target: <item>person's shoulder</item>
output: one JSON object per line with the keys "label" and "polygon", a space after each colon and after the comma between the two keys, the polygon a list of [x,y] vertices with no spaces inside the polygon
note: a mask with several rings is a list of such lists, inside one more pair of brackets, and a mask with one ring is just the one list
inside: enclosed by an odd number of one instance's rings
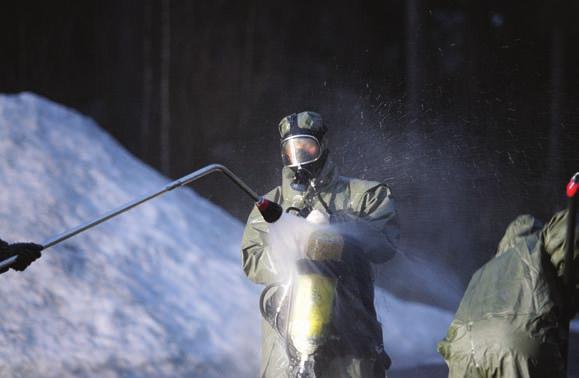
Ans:
{"label": "person's shoulder", "polygon": [[358,193],[365,193],[369,191],[378,189],[382,188],[386,189],[390,192],[390,187],[386,183],[377,181],[354,178],[341,176],[340,178],[345,184],[349,186],[351,192]]}

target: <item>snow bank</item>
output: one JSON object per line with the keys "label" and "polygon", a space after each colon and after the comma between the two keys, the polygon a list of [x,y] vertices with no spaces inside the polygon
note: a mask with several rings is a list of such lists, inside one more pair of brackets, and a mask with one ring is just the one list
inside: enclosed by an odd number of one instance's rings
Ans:
{"label": "snow bank", "polygon": [[[257,375],[259,327],[257,300],[258,291],[244,276],[239,264],[240,223],[190,190],[178,190],[71,239],[48,251],[24,273],[9,272],[1,276],[0,296],[3,300],[0,317],[0,375],[57,377],[85,375],[98,376],[163,376],[236,377]],[[31,94],[0,97],[0,237],[12,241],[32,240],[40,243],[55,234],[92,218],[137,196],[162,187],[168,181],[132,156],[88,118]]]}

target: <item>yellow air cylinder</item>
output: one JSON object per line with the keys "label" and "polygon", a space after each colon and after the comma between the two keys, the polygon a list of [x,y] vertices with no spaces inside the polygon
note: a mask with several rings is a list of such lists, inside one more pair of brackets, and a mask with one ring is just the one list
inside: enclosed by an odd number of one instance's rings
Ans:
{"label": "yellow air cylinder", "polygon": [[306,257],[298,267],[298,273],[294,283],[288,330],[288,334],[293,346],[303,356],[312,355],[325,340],[331,323],[336,291],[336,277],[323,269],[303,269],[299,267],[316,266],[323,266],[323,262],[340,261],[343,248],[343,240],[340,235],[330,231],[317,231],[311,234],[307,247]]}

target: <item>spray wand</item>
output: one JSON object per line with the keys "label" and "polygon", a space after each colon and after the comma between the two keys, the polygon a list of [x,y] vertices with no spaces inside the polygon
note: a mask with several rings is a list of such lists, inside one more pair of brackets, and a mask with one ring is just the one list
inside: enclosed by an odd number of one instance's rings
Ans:
{"label": "spray wand", "polygon": [[[133,200],[104,214],[97,218],[59,234],[49,239],[42,244],[42,250],[52,247],[68,239],[93,227],[144,203],[175,189],[189,184],[201,178],[213,173],[218,172],[222,173],[255,201],[256,205],[263,217],[268,223],[272,223],[276,221],[281,217],[283,210],[280,205],[259,195],[246,184],[237,176],[224,166],[219,164],[211,164],[187,175],[168,184],[161,189]],[[0,262],[0,269],[11,266],[19,257],[16,255]]]}

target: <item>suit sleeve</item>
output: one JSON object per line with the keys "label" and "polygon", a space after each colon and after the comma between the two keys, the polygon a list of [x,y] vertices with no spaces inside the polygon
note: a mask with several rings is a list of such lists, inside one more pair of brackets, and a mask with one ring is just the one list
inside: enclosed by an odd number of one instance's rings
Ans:
{"label": "suit sleeve", "polygon": [[[566,249],[567,245],[567,232],[568,210],[564,210],[555,214],[541,232],[541,242],[544,250],[550,257],[551,263],[555,268],[562,285],[562,279],[564,274]],[[573,269],[574,282],[571,283],[572,287],[568,288],[573,296],[573,301],[575,309],[575,314],[579,313],[579,216],[578,218],[575,230],[575,236],[573,248],[572,271]]]}
{"label": "suit sleeve", "polygon": [[355,231],[361,241],[361,245],[367,258],[374,263],[383,263],[391,259],[396,253],[398,247],[400,236],[400,231],[398,218],[393,197],[390,188],[384,184],[378,184],[365,192],[362,197],[358,206],[358,220]]}
{"label": "suit sleeve", "polygon": [[[263,218],[258,209],[254,207],[248,218],[243,235],[241,248],[242,266],[245,273],[250,280],[258,284],[262,284],[266,285],[275,282],[277,274],[271,257],[270,248],[268,241],[269,225]],[[270,200],[277,201],[275,191],[265,196]]]}

